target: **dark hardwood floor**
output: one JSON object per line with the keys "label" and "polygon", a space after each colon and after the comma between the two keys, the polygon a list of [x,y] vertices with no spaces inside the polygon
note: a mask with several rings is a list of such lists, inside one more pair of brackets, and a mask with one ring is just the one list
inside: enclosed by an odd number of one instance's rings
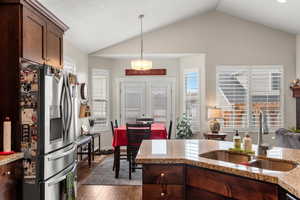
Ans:
{"label": "dark hardwood floor", "polygon": [[79,163],[78,172],[78,200],[141,200],[142,198],[142,190],[141,186],[114,186],[92,185],[83,185],[82,183],[84,179],[88,177],[88,176],[93,170],[106,156],[96,156],[91,168],[88,167],[88,163],[87,161],[83,161]]}

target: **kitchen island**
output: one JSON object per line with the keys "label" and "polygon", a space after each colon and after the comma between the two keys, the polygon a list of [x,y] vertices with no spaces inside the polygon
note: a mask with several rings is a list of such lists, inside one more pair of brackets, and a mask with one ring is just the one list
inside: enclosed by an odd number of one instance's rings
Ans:
{"label": "kitchen island", "polygon": [[[142,144],[136,159],[136,162],[143,165],[143,200],[168,199],[202,199],[209,200],[230,199],[253,200],[291,200],[300,198],[300,150],[281,148],[276,147],[268,150],[266,157],[247,156],[233,153],[227,150],[233,147],[233,142],[206,140],[145,140]],[[257,146],[253,146],[254,151]]]}

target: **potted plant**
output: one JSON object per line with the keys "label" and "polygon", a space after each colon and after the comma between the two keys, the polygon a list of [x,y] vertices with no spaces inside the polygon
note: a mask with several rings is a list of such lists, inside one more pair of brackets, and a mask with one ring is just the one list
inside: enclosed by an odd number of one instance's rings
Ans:
{"label": "potted plant", "polygon": [[184,113],[177,119],[176,134],[176,138],[179,139],[187,139],[192,137],[191,122],[186,113]]}

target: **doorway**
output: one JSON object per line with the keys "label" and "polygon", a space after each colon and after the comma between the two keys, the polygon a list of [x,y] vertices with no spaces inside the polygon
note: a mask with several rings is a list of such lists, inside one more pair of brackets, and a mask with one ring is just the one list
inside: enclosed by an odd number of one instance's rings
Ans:
{"label": "doorway", "polygon": [[175,105],[175,79],[171,78],[164,78],[162,81],[162,78],[125,78],[120,80],[120,95],[119,99],[120,105],[120,115],[121,123],[123,124],[136,121],[136,118],[143,117],[147,117],[154,118],[154,122],[169,124],[170,119],[174,121]]}

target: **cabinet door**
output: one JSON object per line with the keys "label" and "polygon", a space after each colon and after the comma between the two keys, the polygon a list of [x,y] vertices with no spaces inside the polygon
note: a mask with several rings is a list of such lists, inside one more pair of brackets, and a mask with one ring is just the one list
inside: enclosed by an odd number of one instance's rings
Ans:
{"label": "cabinet door", "polygon": [[62,31],[52,23],[48,21],[47,26],[47,54],[46,63],[49,65],[54,66],[52,67],[62,68],[63,64],[63,31]]}
{"label": "cabinet door", "polygon": [[23,7],[23,57],[28,60],[43,64],[45,59],[45,41],[46,27],[46,23],[43,17],[42,16],[37,14],[33,11],[26,7]]}
{"label": "cabinet door", "polygon": [[0,200],[16,200],[21,199],[22,189],[22,161],[17,161],[6,165],[0,166]]}

